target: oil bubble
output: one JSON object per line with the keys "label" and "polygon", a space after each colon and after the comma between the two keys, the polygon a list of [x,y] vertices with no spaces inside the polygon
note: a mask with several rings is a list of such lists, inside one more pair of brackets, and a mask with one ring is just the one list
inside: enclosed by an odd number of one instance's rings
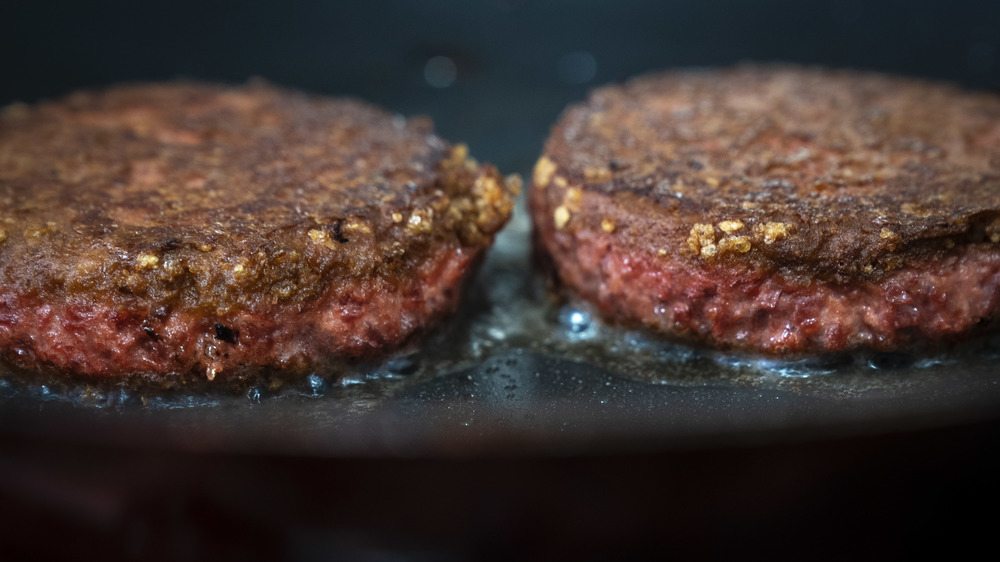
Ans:
{"label": "oil bubble", "polygon": [[317,374],[313,373],[307,376],[307,383],[310,393],[314,396],[322,395],[327,390],[327,384],[325,379]]}
{"label": "oil bubble", "polygon": [[588,312],[579,309],[566,307],[559,311],[558,320],[560,325],[564,330],[565,335],[572,341],[577,341],[591,339],[596,335],[597,329],[592,317]]}

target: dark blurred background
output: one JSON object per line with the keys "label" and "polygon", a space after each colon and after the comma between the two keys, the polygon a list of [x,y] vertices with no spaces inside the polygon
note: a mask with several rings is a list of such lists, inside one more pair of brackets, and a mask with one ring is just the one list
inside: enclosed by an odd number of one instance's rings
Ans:
{"label": "dark blurred background", "polygon": [[[154,452],[63,441],[26,431],[0,437],[0,559],[73,558],[98,549],[109,559],[249,559],[448,560],[510,558],[634,559],[645,557],[734,558],[749,555],[807,556],[811,559],[893,559],[924,553],[930,543],[958,548],[991,539],[996,460],[988,453],[1000,430],[995,423],[856,439],[646,451],[544,459],[327,458],[175,451],[169,442],[148,444]],[[240,83],[254,76],[316,93],[359,96],[404,114],[430,114],[443,137],[469,143],[474,155],[509,172],[528,172],[560,110],[597,85],[669,67],[726,65],[746,60],[783,61],[877,70],[955,81],[976,89],[1000,89],[1000,1],[733,0],[665,1],[514,0],[206,2],[76,1],[20,1],[0,7],[0,104],[44,99],[117,82],[185,78]],[[961,523],[960,535],[945,535],[944,521]]]}
{"label": "dark blurred background", "polygon": [[506,171],[526,172],[538,153],[548,128],[568,102],[582,98],[588,88],[645,72],[677,66],[725,65],[745,60],[784,61],[879,70],[955,81],[977,88],[1000,88],[1000,2],[977,1],[754,0],[651,1],[521,0],[469,0],[329,2],[310,0],[215,2],[140,2],[115,0],[102,2],[52,1],[19,2],[0,11],[0,52],[4,53],[0,104],[58,96],[75,89],[123,81],[189,78],[240,83],[254,76],[314,92],[359,96],[405,114],[429,114],[444,137],[469,143],[476,157],[492,161]]}

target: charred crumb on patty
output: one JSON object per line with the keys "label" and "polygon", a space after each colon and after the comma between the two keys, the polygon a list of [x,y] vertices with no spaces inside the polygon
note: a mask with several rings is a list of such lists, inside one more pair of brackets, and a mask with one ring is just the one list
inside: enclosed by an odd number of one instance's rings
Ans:
{"label": "charred crumb on patty", "polygon": [[[260,84],[238,87],[174,83],[126,86],[76,93],[57,101],[11,108],[0,113],[0,281],[0,299],[9,315],[0,319],[0,344],[6,356],[30,357],[27,363],[49,364],[87,376],[113,376],[136,371],[162,376],[200,369],[227,374],[258,367],[298,369],[334,359],[373,355],[399,344],[455,307],[457,286],[509,216],[520,182],[472,159],[464,145],[452,146],[433,134],[429,119],[402,119],[358,100],[322,98]],[[85,318],[113,342],[94,342],[77,332],[76,317]],[[42,325],[66,341],[42,343]],[[379,305],[402,307],[393,314],[378,309]],[[230,344],[232,349],[221,353],[215,343]]]}
{"label": "charred crumb on patty", "polygon": [[[719,346],[781,354],[828,351],[864,346],[886,349],[917,342],[934,342],[960,337],[997,313],[997,274],[1000,204],[1000,98],[944,85],[876,74],[783,66],[745,66],[728,69],[662,73],[595,90],[586,102],[570,107],[557,124],[534,171],[530,201],[539,245],[553,256],[559,277],[618,320],[645,324],[670,335],[709,342]],[[615,280],[646,267],[650,278],[616,288]],[[962,259],[963,280],[940,270],[942,263]],[[826,304],[801,305],[803,299],[828,291]],[[776,302],[759,294],[766,283],[775,283]],[[900,279],[916,273],[913,287],[899,288]],[[932,284],[952,291],[948,301]],[[640,299],[627,291],[652,293]]]}

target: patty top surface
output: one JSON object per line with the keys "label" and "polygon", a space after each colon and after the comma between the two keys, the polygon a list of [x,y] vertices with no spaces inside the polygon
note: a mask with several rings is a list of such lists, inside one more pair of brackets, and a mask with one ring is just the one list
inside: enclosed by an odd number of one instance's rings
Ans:
{"label": "patty top surface", "polygon": [[650,75],[594,91],[586,101],[568,109],[554,129],[535,174],[536,187],[556,177],[573,188],[612,196],[619,206],[631,210],[637,220],[617,226],[616,234],[632,244],[686,255],[695,261],[743,263],[839,280],[875,277],[897,267],[942,255],[958,244],[1000,241],[1000,96],[964,91],[950,85],[877,74],[784,66],[744,66],[726,69],[681,71]]}
{"label": "patty top surface", "polygon": [[464,146],[453,147],[433,134],[429,119],[404,119],[357,100],[321,98],[257,83],[238,88],[193,83],[122,86],[77,94],[35,106],[13,105],[0,111],[0,281],[22,293],[96,294],[119,299],[138,297],[228,311],[233,307],[309,300],[332,278],[407,275],[437,245],[483,247],[504,222],[511,208],[512,187],[492,168],[467,159]]}

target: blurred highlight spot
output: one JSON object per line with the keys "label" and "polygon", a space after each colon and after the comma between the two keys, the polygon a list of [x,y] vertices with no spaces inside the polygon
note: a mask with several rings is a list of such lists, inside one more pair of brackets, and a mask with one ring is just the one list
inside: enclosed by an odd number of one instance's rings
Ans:
{"label": "blurred highlight spot", "polygon": [[557,66],[557,72],[559,77],[563,82],[571,84],[584,84],[589,82],[595,77],[597,69],[597,64],[595,59],[591,53],[584,51],[579,51],[566,54],[559,59]]}
{"label": "blurred highlight spot", "polygon": [[425,79],[429,85],[435,88],[446,88],[452,86],[457,77],[457,68],[454,62],[451,58],[443,56],[436,56],[429,59],[426,63],[424,69],[424,75]]}

